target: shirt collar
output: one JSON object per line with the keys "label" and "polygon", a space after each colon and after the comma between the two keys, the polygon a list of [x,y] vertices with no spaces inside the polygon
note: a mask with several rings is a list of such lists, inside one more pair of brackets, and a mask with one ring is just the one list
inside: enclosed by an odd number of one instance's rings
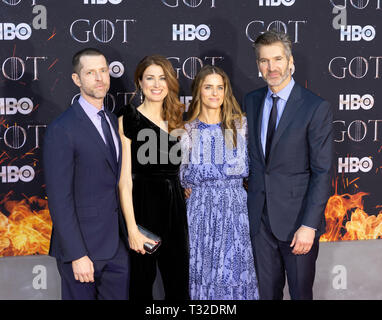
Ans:
{"label": "shirt collar", "polygon": [[[98,116],[98,113],[100,110],[90,103],[81,95],[78,101],[84,110],[87,115],[91,118]],[[101,110],[104,110],[104,106],[102,106]]]}
{"label": "shirt collar", "polygon": [[[290,81],[283,89],[279,91],[276,95],[282,99],[282,100],[287,101],[290,95],[295,83],[293,76]],[[270,89],[268,86],[268,90],[266,98],[268,99],[274,94]]]}

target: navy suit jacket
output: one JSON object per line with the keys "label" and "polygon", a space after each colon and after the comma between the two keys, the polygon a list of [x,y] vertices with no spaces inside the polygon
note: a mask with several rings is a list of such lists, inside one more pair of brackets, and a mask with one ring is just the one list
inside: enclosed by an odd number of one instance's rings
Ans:
{"label": "navy suit jacket", "polygon": [[53,224],[50,249],[49,254],[66,263],[87,255],[91,260],[106,260],[112,258],[118,249],[120,234],[123,241],[127,244],[127,233],[124,220],[121,212],[118,191],[118,184],[121,166],[121,144],[118,134],[118,124],[116,116],[105,110],[117,134],[120,151],[118,165],[113,160],[112,156],[99,133],[78,102],[77,101],[48,126],[44,139],[43,157],[45,174],[46,190],[48,197],[48,204]]}
{"label": "navy suit jacket", "polygon": [[268,86],[248,93],[245,97],[243,108],[247,115],[248,127],[250,173],[248,183],[248,206],[251,238],[259,231],[262,213],[266,204],[269,221],[273,233],[280,241],[291,241],[296,230],[302,225],[317,229],[316,238],[325,232],[325,225],[324,210],[331,191],[332,145],[332,112],[329,103],[296,83],[292,90],[273,138],[268,163],[265,160],[261,144],[261,136],[262,112]]}

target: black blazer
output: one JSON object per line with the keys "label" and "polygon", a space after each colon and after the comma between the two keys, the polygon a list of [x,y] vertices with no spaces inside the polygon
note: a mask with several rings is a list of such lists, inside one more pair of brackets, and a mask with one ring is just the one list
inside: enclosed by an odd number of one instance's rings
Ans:
{"label": "black blazer", "polygon": [[319,236],[325,232],[324,210],[331,190],[332,145],[332,113],[329,103],[298,84],[295,84],[288,100],[276,131],[273,138],[268,163],[265,163],[261,142],[262,112],[268,86],[248,93],[245,97],[243,108],[247,115],[249,141],[248,141],[250,169],[248,185],[248,203],[249,217],[251,236],[255,235],[259,230],[262,213],[266,204],[270,225],[273,233],[280,241],[291,241],[295,232],[302,224],[317,229],[316,236]]}
{"label": "black blazer", "polygon": [[44,139],[43,159],[44,163],[46,189],[50,213],[53,223],[53,227],[50,250],[49,254],[64,262],[68,262],[87,255],[93,260],[104,260],[112,258],[118,248],[120,231],[125,244],[127,242],[127,233],[119,202],[118,185],[121,167],[121,143],[119,139],[117,118],[111,113],[105,110],[112,124],[118,138],[119,148],[119,156],[118,165],[116,165],[101,136],[78,102],[76,102],[48,126]]}

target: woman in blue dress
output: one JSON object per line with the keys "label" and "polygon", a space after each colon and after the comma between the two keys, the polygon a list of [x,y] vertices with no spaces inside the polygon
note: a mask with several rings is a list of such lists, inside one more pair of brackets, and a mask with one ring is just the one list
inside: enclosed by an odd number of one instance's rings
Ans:
{"label": "woman in blue dress", "polygon": [[182,136],[181,143],[183,156],[180,171],[180,178],[187,195],[187,214],[189,230],[190,255],[189,278],[190,298],[198,300],[247,300],[258,299],[258,289],[248,223],[247,194],[243,186],[243,178],[248,177],[247,130],[246,119],[233,95],[229,79],[223,70],[213,66],[205,66],[199,72],[192,84],[192,100],[188,112],[188,120],[185,125],[186,133]]}

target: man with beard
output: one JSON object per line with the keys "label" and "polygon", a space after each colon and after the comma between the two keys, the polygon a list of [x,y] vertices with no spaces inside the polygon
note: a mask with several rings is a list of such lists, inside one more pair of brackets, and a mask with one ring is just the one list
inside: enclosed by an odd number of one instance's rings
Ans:
{"label": "man with beard", "polygon": [[53,225],[50,250],[50,255],[56,257],[58,269],[61,277],[62,299],[127,299],[129,280],[129,256],[127,250],[127,237],[125,224],[119,204],[118,187],[121,165],[121,144],[118,132],[117,118],[103,106],[103,100],[110,87],[109,67],[104,55],[97,49],[87,48],[75,54],[72,61],[73,67],[72,80],[79,87],[81,95],[77,101],[50,124],[45,135],[43,155],[48,202]]}
{"label": "man with beard", "polygon": [[282,299],[286,273],[291,299],[313,299],[312,291],[315,274],[315,267],[319,245],[319,236],[325,232],[324,210],[330,194],[330,174],[332,163],[332,113],[329,103],[296,83],[292,77],[294,66],[290,40],[286,34],[269,30],[258,37],[254,45],[258,67],[268,86],[251,92],[245,96],[244,110],[247,114],[249,137],[250,174],[248,184],[248,202],[250,229],[258,277],[260,299]]}

